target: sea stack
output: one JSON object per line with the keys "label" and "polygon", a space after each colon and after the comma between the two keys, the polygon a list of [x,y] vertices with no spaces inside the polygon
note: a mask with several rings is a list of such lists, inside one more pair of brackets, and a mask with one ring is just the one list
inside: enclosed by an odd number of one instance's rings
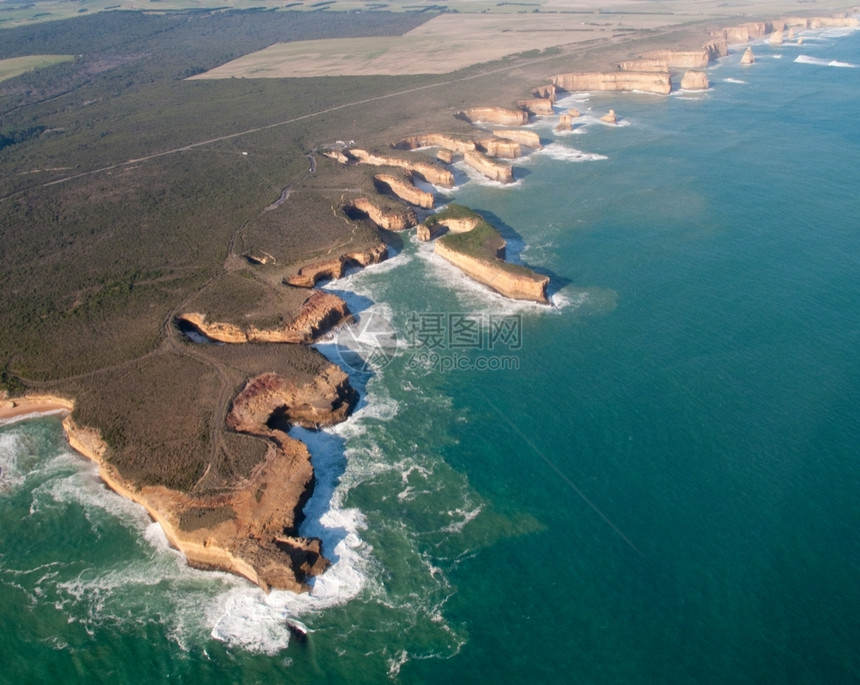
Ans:
{"label": "sea stack", "polygon": [[608,113],[600,118],[601,121],[611,124],[617,124],[617,117],[614,109],[610,109]]}
{"label": "sea stack", "polygon": [[709,84],[706,72],[690,70],[685,73],[681,82],[681,89],[686,90],[706,90],[709,88]]}
{"label": "sea stack", "polygon": [[783,30],[777,30],[772,33],[769,39],[769,43],[772,45],[779,45],[783,43]]}
{"label": "sea stack", "polygon": [[748,47],[744,53],[741,59],[740,64],[753,64],[755,61],[755,57],[752,51],[751,47]]}

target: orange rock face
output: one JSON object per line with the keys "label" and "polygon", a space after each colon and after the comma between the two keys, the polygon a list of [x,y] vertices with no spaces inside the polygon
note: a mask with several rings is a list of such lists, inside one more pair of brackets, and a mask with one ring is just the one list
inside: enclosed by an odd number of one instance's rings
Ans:
{"label": "orange rock face", "polygon": [[350,202],[351,206],[366,214],[376,225],[387,230],[399,231],[414,227],[417,223],[417,216],[411,207],[403,207],[395,209],[388,207],[382,207],[370,197],[355,198]]}
{"label": "orange rock face", "polygon": [[641,57],[646,60],[657,60],[666,64],[670,68],[702,68],[706,66],[710,60],[708,49],[702,48],[698,50],[655,50],[644,53]]}
{"label": "orange rock face", "polygon": [[579,72],[555,75],[553,80],[557,87],[573,92],[580,91],[640,91],[668,95],[671,91],[671,82],[670,75],[666,72],[648,72],[619,71],[615,72]]}
{"label": "orange rock face", "polygon": [[477,151],[467,152],[464,156],[465,163],[490,179],[504,183],[510,183],[514,181],[512,167],[508,164],[492,159],[482,153]]}
{"label": "orange rock face", "polygon": [[348,265],[354,264],[360,266],[365,266],[382,262],[387,256],[387,247],[381,242],[365,250],[347,253],[331,258],[311,263],[301,268],[298,273],[286,279],[288,284],[299,287],[312,288],[319,280],[340,278]]}
{"label": "orange rock face", "polygon": [[454,178],[452,173],[435,162],[429,160],[413,159],[407,159],[394,155],[388,155],[381,153],[373,153],[353,147],[349,154],[359,162],[379,166],[391,166],[405,169],[417,174],[429,182],[444,187],[454,187]]}
{"label": "orange rock face", "polygon": [[534,149],[541,149],[540,137],[536,132],[522,129],[516,130],[497,130],[493,130],[493,135],[510,140]]}
{"label": "orange rock face", "polygon": [[435,201],[433,194],[419,189],[408,178],[404,177],[399,178],[390,174],[378,174],[374,176],[374,183],[381,189],[386,189],[398,197],[416,206],[427,209],[433,209]]}
{"label": "orange rock face", "polygon": [[499,107],[474,107],[458,113],[469,121],[474,122],[485,122],[509,126],[521,126],[528,123],[528,115],[525,111],[508,109]]}
{"label": "orange rock face", "polygon": [[518,107],[523,110],[535,115],[547,116],[548,115],[553,115],[552,100],[545,98],[532,98],[528,99],[523,99],[518,101]]}
{"label": "orange rock face", "polygon": [[[313,489],[314,475],[309,453],[305,445],[282,430],[292,423],[309,427],[328,425],[344,420],[357,398],[343,371],[330,364],[311,381],[300,385],[271,372],[249,381],[233,402],[226,420],[231,429],[267,440],[269,447],[265,460],[255,468],[249,478],[237,484],[227,493],[199,497],[160,486],[138,486],[121,476],[109,460],[110,452],[98,432],[78,425],[69,416],[63,423],[72,447],[98,464],[100,476],[111,489],[143,506],[161,526],[170,544],[183,552],[189,564],[198,568],[222,570],[244,576],[264,589],[278,588],[299,592],[308,590],[307,579],[324,571],[330,563],[322,554],[321,540],[301,537],[297,532],[303,508]],[[197,525],[194,521],[214,512],[218,515],[208,523]],[[271,428],[274,416],[279,427]]]}
{"label": "orange rock face", "polygon": [[705,72],[691,70],[686,72],[683,77],[681,83],[681,88],[685,90],[706,90],[709,88],[709,84],[707,76]]}

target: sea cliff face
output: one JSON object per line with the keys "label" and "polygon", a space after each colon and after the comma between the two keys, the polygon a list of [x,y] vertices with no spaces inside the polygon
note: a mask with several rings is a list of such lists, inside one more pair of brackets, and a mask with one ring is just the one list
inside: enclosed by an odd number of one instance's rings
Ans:
{"label": "sea cliff face", "polygon": [[644,53],[641,58],[645,60],[655,60],[665,64],[670,68],[682,68],[689,69],[704,68],[710,62],[710,56],[707,49],[703,48],[698,50],[655,50]]}
{"label": "sea cliff face", "polygon": [[374,176],[374,184],[381,190],[388,190],[401,199],[413,205],[426,209],[430,209],[434,207],[435,200],[433,194],[419,189],[407,178],[399,178],[389,174],[378,174]]}
{"label": "sea cliff face", "polygon": [[578,72],[555,75],[552,80],[557,87],[571,92],[582,91],[640,91],[668,95],[671,91],[671,79],[668,72],[648,72],[618,71],[616,72]]}
{"label": "sea cliff face", "polygon": [[510,140],[534,149],[541,149],[542,147],[539,136],[536,132],[527,130],[498,130],[493,130],[493,134],[498,137]]}
{"label": "sea cliff face", "polygon": [[485,122],[509,126],[521,126],[528,123],[528,116],[527,112],[520,110],[515,110],[499,107],[474,107],[458,113],[461,116],[471,122]]}
{"label": "sea cliff face", "polygon": [[503,183],[510,183],[514,181],[512,167],[508,164],[490,158],[478,151],[474,151],[465,153],[464,158],[465,163],[479,172],[488,178]]}
{"label": "sea cliff face", "polygon": [[552,100],[545,98],[531,98],[527,99],[522,99],[517,102],[518,108],[535,115],[545,116],[553,114]]}
{"label": "sea cliff face", "polygon": [[352,148],[349,152],[352,157],[361,163],[379,166],[391,166],[405,169],[417,174],[429,182],[440,186],[449,188],[454,186],[454,178],[452,173],[438,164],[428,160],[408,159],[394,155],[387,155],[383,153],[375,153],[356,148]]}
{"label": "sea cliff face", "polygon": [[294,319],[276,328],[261,329],[254,326],[242,327],[235,324],[220,322],[208,322],[204,314],[193,312],[181,314],[178,318],[191,325],[208,338],[220,342],[237,344],[251,342],[278,343],[311,343],[350,317],[350,313],[345,302],[334,294],[316,290],[303,304],[299,313]]}
{"label": "sea cliff face", "polygon": [[513,273],[491,260],[483,259],[454,250],[449,247],[442,240],[437,240],[434,246],[434,251],[448,261],[462,270],[465,274],[505,296],[514,299],[532,301],[543,304],[547,304],[546,288],[549,281],[549,277],[536,274]]}
{"label": "sea cliff face", "polygon": [[707,90],[709,86],[707,75],[705,72],[691,70],[686,72],[683,77],[680,86],[683,90]]}
{"label": "sea cliff face", "polygon": [[476,149],[475,142],[468,137],[442,133],[426,133],[407,137],[393,146],[396,148],[412,150],[427,147],[440,147],[455,152],[462,153]]}
{"label": "sea cliff face", "polygon": [[410,207],[393,208],[380,205],[373,197],[360,197],[349,201],[351,206],[367,215],[369,219],[381,228],[393,231],[402,231],[417,225],[417,217],[414,210]]}
{"label": "sea cliff face", "polygon": [[314,427],[343,421],[355,400],[355,393],[349,385],[346,374],[331,364],[312,381],[301,386],[272,373],[250,380],[234,401],[226,422],[233,430],[257,436],[270,443],[265,460],[255,468],[251,476],[226,493],[199,497],[160,486],[140,486],[124,478],[110,462],[110,450],[97,431],[76,424],[70,415],[63,423],[71,446],[98,465],[100,476],[111,489],[143,506],[161,526],[170,544],[184,553],[190,565],[206,569],[218,569],[244,576],[267,591],[272,588],[305,591],[309,577],[321,573],[330,564],[322,555],[320,540],[301,537],[297,533],[302,509],[313,489],[314,477],[309,453],[303,443],[290,437],[282,430],[268,425],[277,414],[282,426],[292,423]]}
{"label": "sea cliff face", "polygon": [[346,253],[338,256],[315,262],[304,266],[295,274],[286,278],[287,284],[299,287],[311,288],[320,280],[340,278],[344,273],[347,266],[354,264],[360,266],[366,266],[383,261],[388,256],[387,248],[384,243],[380,242],[374,246],[363,251]]}

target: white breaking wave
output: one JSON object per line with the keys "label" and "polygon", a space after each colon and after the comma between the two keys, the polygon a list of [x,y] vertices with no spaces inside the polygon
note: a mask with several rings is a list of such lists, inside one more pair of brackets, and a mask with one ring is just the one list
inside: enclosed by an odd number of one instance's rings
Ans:
{"label": "white breaking wave", "polygon": [[794,61],[795,63],[822,66],[845,68],[858,68],[858,65],[853,64],[836,60],[831,60],[804,55],[799,55]]}
{"label": "white breaking wave", "polygon": [[748,85],[748,82],[743,80],[729,77],[730,78],[725,78],[724,77],[723,82],[727,83]]}
{"label": "white breaking wave", "polygon": [[584,152],[573,147],[559,143],[551,143],[533,154],[537,156],[545,156],[555,160],[563,161],[576,162],[598,161],[608,159],[608,157],[601,154]]}

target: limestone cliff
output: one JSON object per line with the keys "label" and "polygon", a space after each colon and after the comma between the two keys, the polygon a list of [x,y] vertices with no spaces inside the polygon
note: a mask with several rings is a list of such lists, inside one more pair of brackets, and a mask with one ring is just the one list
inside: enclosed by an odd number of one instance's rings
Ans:
{"label": "limestone cliff", "polygon": [[617,64],[618,68],[624,71],[653,72],[667,72],[669,68],[668,64],[665,60],[657,59],[643,59],[639,59],[622,61]]}
{"label": "limestone cliff", "polygon": [[553,81],[557,87],[573,92],[578,91],[640,91],[668,95],[671,91],[671,78],[667,72],[651,72],[618,71],[614,72],[579,72],[560,74],[553,77]]}
{"label": "limestone cliff", "polygon": [[249,478],[239,481],[230,491],[215,495],[198,496],[161,486],[139,485],[123,477],[111,462],[111,451],[97,431],[79,425],[69,416],[64,423],[70,446],[98,464],[100,476],[111,489],[143,506],[161,526],[170,544],[182,551],[190,565],[206,569],[217,569],[241,575],[265,589],[277,588],[300,592],[308,589],[307,580],[325,570],[329,563],[323,556],[320,540],[301,537],[297,534],[303,508],[313,489],[314,475],[307,447],[281,429],[292,423],[312,428],[343,421],[357,398],[343,371],[330,364],[313,381],[300,385],[270,372],[251,380],[234,400],[226,421],[231,429],[259,437],[269,442],[265,460],[254,469]]}
{"label": "limestone cliff", "polygon": [[515,159],[522,156],[523,152],[519,143],[512,140],[491,134],[479,137],[476,141],[478,150],[491,157],[510,159]]}
{"label": "limestone cliff", "polygon": [[444,163],[449,164],[453,163],[454,155],[452,151],[444,148],[439,148],[436,153],[436,158],[440,161]]}
{"label": "limestone cliff", "polygon": [[350,200],[349,205],[365,214],[380,228],[393,231],[402,231],[418,224],[416,213],[411,207],[403,206],[394,207],[381,204],[378,199],[371,197],[361,197]]}
{"label": "limestone cliff", "polygon": [[366,266],[383,261],[387,256],[387,248],[384,243],[380,242],[375,245],[362,251],[354,251],[317,261],[302,267],[297,274],[287,277],[286,282],[290,285],[311,288],[320,280],[340,278],[344,274],[346,267],[351,265]]}
{"label": "limestone cliff", "polygon": [[350,317],[350,313],[345,302],[334,294],[315,290],[302,306],[297,316],[293,319],[270,328],[259,328],[253,325],[243,326],[225,322],[208,322],[205,314],[194,312],[182,313],[178,318],[194,327],[209,339],[225,343],[242,343],[253,342],[276,343],[311,343]]}
{"label": "limestone cliff", "polygon": [[646,60],[655,60],[665,64],[670,68],[675,68],[694,69],[706,67],[710,60],[710,55],[707,49],[703,48],[696,50],[674,50],[666,49],[649,51],[640,56]]}
{"label": "limestone cliff", "polygon": [[478,151],[466,152],[464,158],[465,163],[479,172],[488,178],[503,183],[510,183],[514,181],[512,167],[508,164],[490,158]]}
{"label": "limestone cliff", "polygon": [[748,22],[748,23],[726,28],[712,32],[712,36],[723,39],[729,44],[733,44],[746,43],[756,39],[761,38],[773,31],[774,27],[772,22]]}
{"label": "limestone cliff", "polygon": [[572,130],[572,118],[570,114],[561,114],[557,125],[555,130],[560,132]]}
{"label": "limestone cliff", "polygon": [[694,71],[692,70],[685,73],[682,79],[680,87],[685,90],[706,90],[710,87],[706,73],[701,71]]}
{"label": "limestone cliff", "polygon": [[352,148],[349,152],[352,157],[360,163],[381,166],[391,166],[405,169],[417,174],[429,182],[442,187],[454,187],[454,178],[452,173],[435,162],[429,160],[411,159],[395,155],[368,151],[356,148]]}
{"label": "limestone cliff", "polygon": [[517,104],[520,109],[535,115],[547,116],[553,114],[552,100],[545,98],[531,98],[518,100]]}
{"label": "limestone cliff", "polygon": [[472,122],[485,122],[509,126],[520,126],[528,123],[528,115],[525,111],[508,109],[499,107],[475,107],[457,113],[457,115],[462,117]]}
{"label": "limestone cliff", "polygon": [[547,304],[546,289],[549,279],[525,267],[504,262],[505,242],[498,232],[479,215],[468,208],[457,205],[449,205],[445,210],[428,218],[422,225],[425,229],[422,239],[427,239],[447,228],[448,235],[436,240],[433,251],[462,270],[465,274],[505,296],[515,299],[532,301]]}
{"label": "limestone cliff", "polygon": [[522,129],[516,130],[497,130],[492,131],[495,136],[513,141],[525,146],[535,149],[541,149],[540,137],[536,132]]}
{"label": "limestone cliff", "polygon": [[389,174],[378,174],[374,176],[374,184],[382,191],[387,190],[403,200],[421,208],[430,209],[434,207],[435,200],[432,193],[418,189],[408,177],[399,177]]}
{"label": "limestone cliff", "polygon": [[394,145],[394,148],[412,150],[425,147],[440,147],[454,152],[463,153],[475,149],[475,142],[468,136],[462,135],[439,133],[426,133],[407,137]]}
{"label": "limestone cliff", "polygon": [[747,47],[747,48],[742,57],[740,61],[741,64],[752,64],[756,61],[751,47]]}
{"label": "limestone cliff", "polygon": [[546,84],[536,88],[532,91],[532,95],[536,98],[541,98],[548,99],[553,103],[557,98],[556,86],[552,84]]}

